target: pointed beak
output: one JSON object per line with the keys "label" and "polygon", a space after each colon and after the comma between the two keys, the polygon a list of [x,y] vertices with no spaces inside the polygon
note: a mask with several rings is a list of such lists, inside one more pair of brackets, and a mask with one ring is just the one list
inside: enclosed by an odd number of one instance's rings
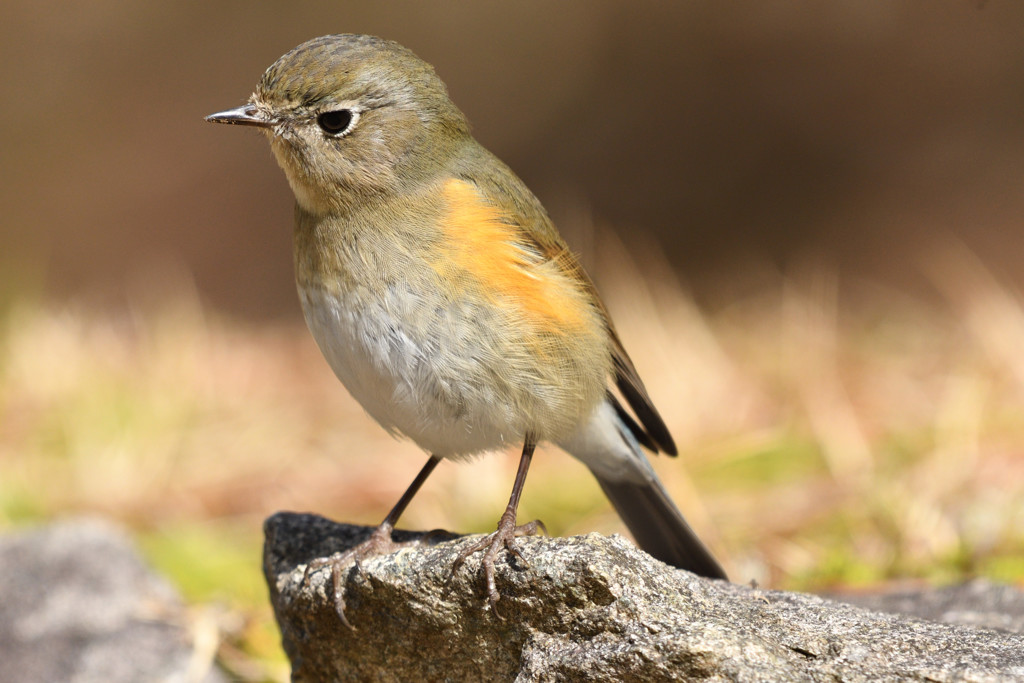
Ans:
{"label": "pointed beak", "polygon": [[206,116],[205,120],[210,122],[239,125],[253,126],[265,128],[270,128],[274,125],[274,121],[263,116],[252,103],[237,108],[224,111]]}

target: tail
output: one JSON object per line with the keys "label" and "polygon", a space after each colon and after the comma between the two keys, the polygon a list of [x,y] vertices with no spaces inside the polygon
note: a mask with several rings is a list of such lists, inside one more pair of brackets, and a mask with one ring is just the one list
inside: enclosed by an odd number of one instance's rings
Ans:
{"label": "tail", "polygon": [[588,424],[570,439],[559,444],[562,448],[587,465],[641,548],[657,559],[671,565],[710,578],[727,579],[725,572],[687,523],[671,499],[648,462],[634,433],[637,427],[610,395],[597,409]]}
{"label": "tail", "polygon": [[708,578],[727,579],[725,572],[689,526],[656,478],[645,484],[622,483],[609,480],[594,472],[602,489],[642,549],[663,562]]}

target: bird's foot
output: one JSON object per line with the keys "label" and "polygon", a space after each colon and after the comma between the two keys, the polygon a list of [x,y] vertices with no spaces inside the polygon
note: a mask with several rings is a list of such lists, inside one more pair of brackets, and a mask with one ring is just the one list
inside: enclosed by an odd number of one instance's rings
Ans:
{"label": "bird's foot", "polygon": [[419,546],[428,541],[429,536],[419,539],[402,542],[395,542],[391,536],[393,529],[390,524],[385,523],[375,528],[368,539],[345,551],[336,553],[330,557],[314,559],[308,563],[303,576],[303,584],[308,584],[311,574],[325,567],[330,567],[331,585],[333,592],[333,600],[337,614],[344,625],[352,630],[356,630],[347,618],[344,591],[344,582],[348,569],[369,558],[393,553],[402,548]]}
{"label": "bird's foot", "polygon": [[548,532],[540,519],[521,525],[517,525],[515,513],[509,509],[500,518],[496,532],[489,534],[463,551],[455,561],[452,571],[456,571],[470,555],[483,551],[481,566],[485,579],[488,601],[493,611],[497,614],[496,605],[501,596],[495,585],[495,559],[502,547],[515,556],[526,565],[528,564],[521,552],[516,541],[518,537]]}

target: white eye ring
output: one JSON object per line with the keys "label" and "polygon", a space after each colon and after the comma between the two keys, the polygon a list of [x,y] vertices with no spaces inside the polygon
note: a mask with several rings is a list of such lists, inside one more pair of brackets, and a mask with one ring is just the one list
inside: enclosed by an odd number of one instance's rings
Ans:
{"label": "white eye ring", "polygon": [[355,126],[359,118],[359,111],[349,108],[341,108],[324,112],[318,115],[316,119],[317,124],[326,135],[330,137],[337,138],[343,137],[349,134]]}

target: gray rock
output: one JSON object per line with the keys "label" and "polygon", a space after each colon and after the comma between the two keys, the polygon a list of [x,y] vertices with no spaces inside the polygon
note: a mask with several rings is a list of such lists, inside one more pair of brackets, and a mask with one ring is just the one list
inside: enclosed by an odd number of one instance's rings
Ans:
{"label": "gray rock", "polygon": [[659,681],[701,679],[746,681],[891,680],[942,681],[1024,681],[1024,635],[876,612],[809,595],[763,590],[700,578],[657,562],[620,537],[521,538],[528,567],[502,553],[497,565],[498,615],[487,606],[475,555],[453,574],[453,561],[472,539],[458,539],[367,560],[347,572],[344,584],[350,630],[338,619],[329,595],[329,570],[320,568],[303,581],[306,564],[365,538],[370,529],[336,524],[315,516],[281,513],[267,519],[264,568],[295,681],[517,680],[524,681]]}
{"label": "gray rock", "polygon": [[46,682],[105,683],[149,681],[222,681],[222,677],[207,662],[195,658],[188,640],[181,603],[173,589],[145,566],[122,531],[99,521],[73,521],[0,538],[0,682]]}
{"label": "gray rock", "polygon": [[1024,592],[1011,586],[999,585],[979,578],[963,584],[939,588],[925,588],[888,592],[880,594],[836,594],[834,598],[876,611],[905,614],[933,621],[970,625],[1019,633],[1024,633]]}

